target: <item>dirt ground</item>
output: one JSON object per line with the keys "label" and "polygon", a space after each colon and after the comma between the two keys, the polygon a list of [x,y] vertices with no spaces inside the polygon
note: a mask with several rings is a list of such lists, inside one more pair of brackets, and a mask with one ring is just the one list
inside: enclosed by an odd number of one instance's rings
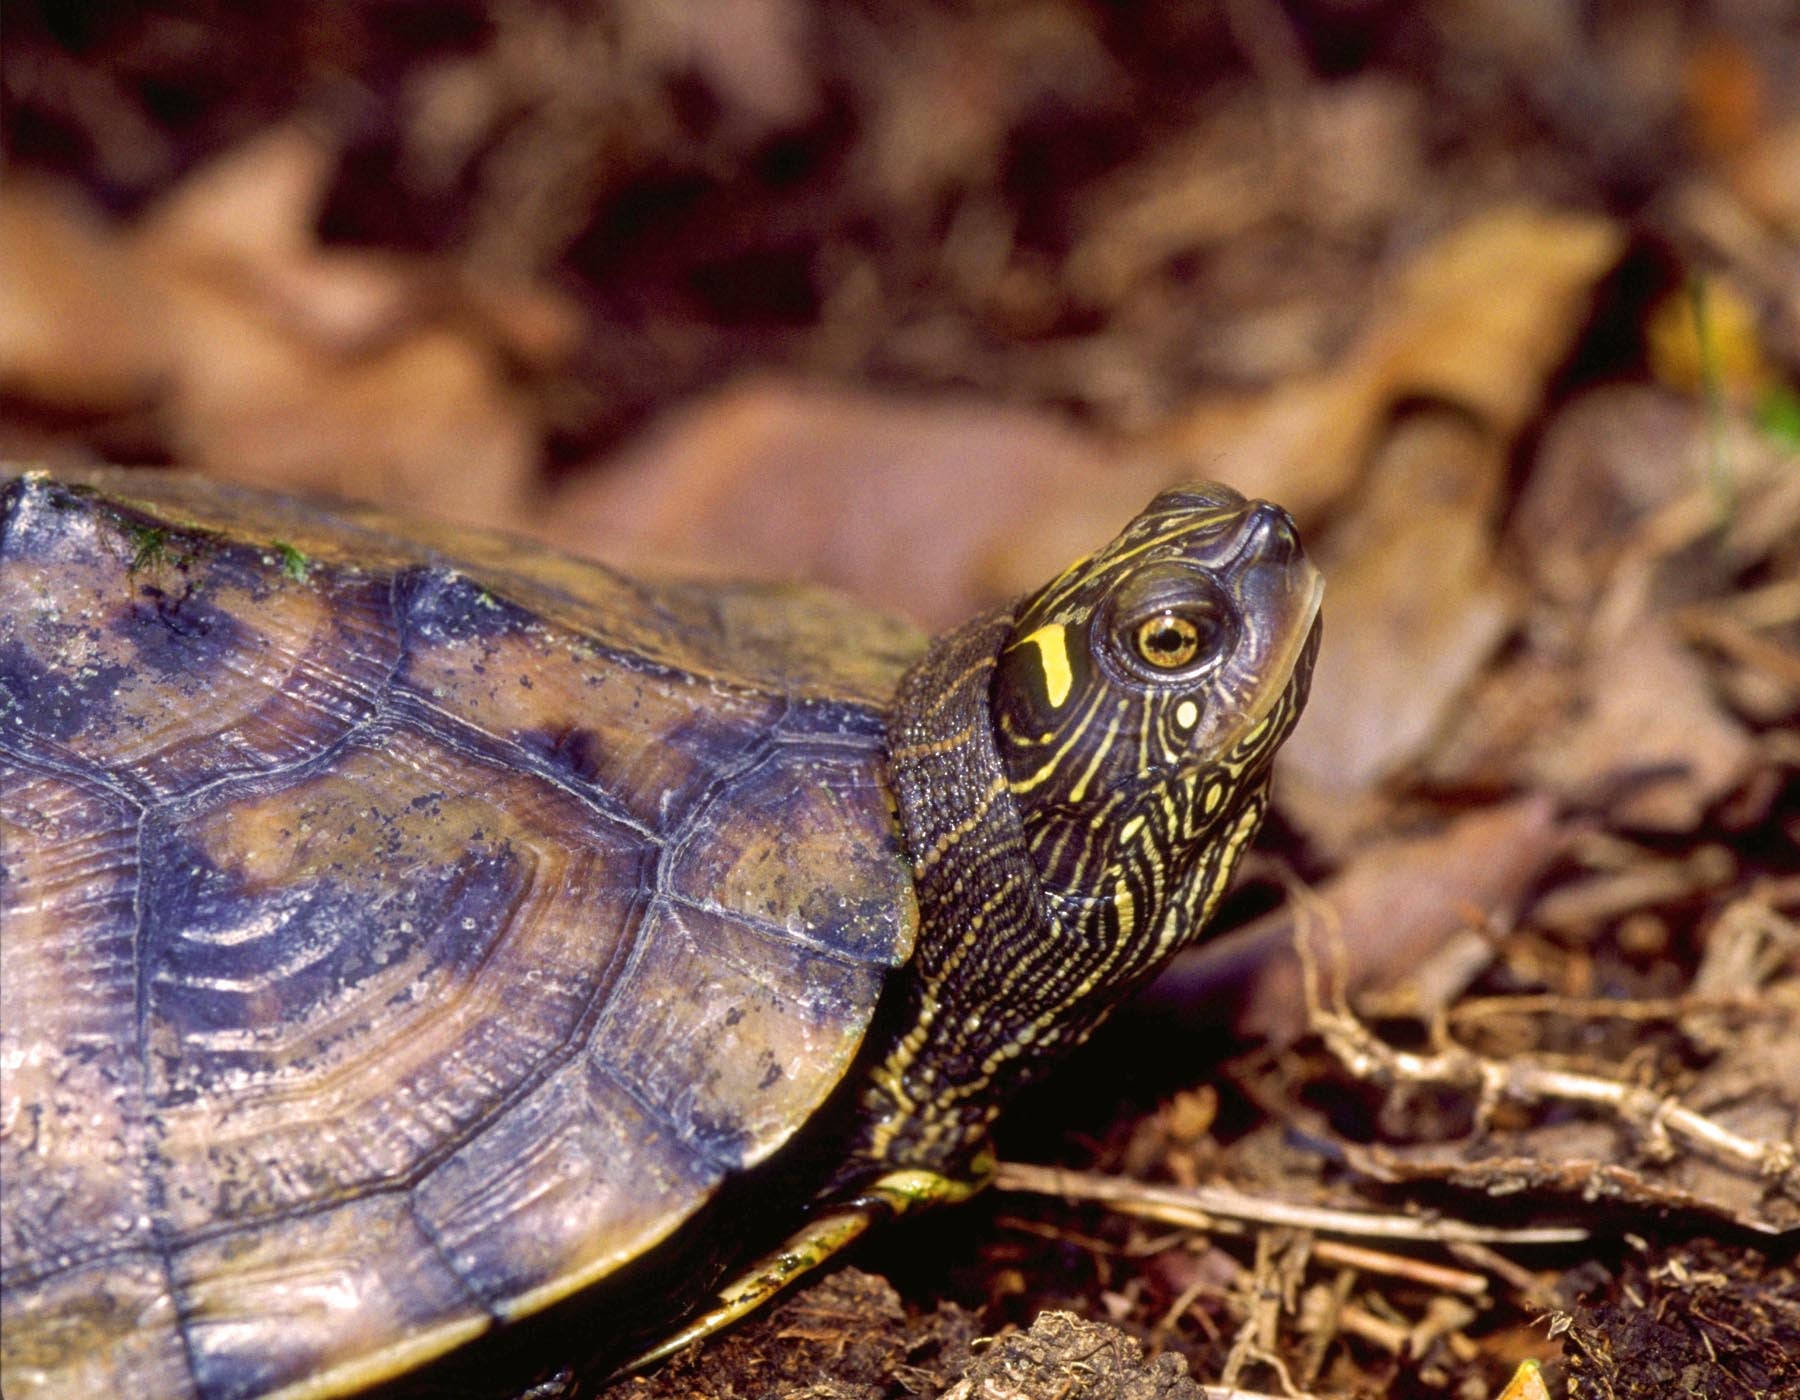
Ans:
{"label": "dirt ground", "polygon": [[[1214,933],[1003,1125],[1000,1190],[861,1248],[848,1269],[612,1396],[1037,1396],[1800,1397],[1800,338],[1800,10],[1785,0],[1138,0],[673,0],[3,5],[0,210],[0,457],[171,466],[504,528],[633,569],[817,579],[933,627],[1036,584],[1175,480],[1214,476],[1290,507],[1327,575],[1326,638],[1310,708],[1277,773],[1276,813]],[[544,1393],[589,1393],[598,1378],[566,1374]]]}

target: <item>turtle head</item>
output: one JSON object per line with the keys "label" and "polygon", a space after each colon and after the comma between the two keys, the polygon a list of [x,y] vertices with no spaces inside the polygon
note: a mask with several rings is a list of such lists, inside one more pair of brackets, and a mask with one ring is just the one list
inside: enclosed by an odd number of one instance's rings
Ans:
{"label": "turtle head", "polygon": [[1265,811],[1270,761],[1302,710],[1317,644],[1322,584],[1284,510],[1211,484],[1162,493],[1102,551],[1072,566],[1035,595],[942,636],[900,683],[889,725],[889,768],[913,869],[921,922],[900,1012],[869,1074],[854,1157],[892,1170],[952,1173],[971,1158],[1003,1100],[1096,1027],[1109,1010],[1203,928]]}
{"label": "turtle head", "polygon": [[[1292,519],[1280,508],[1213,484],[1164,492],[1101,552],[1073,566],[1021,607],[996,663],[990,700],[998,752],[1042,881],[1053,899],[1112,898],[1124,879],[1140,912],[1162,903],[1216,841],[1229,838],[1248,802],[1260,807],[1269,761],[1301,713],[1317,643],[1322,579],[1302,551]],[[1203,920],[1224,880],[1184,890],[1189,924]]]}

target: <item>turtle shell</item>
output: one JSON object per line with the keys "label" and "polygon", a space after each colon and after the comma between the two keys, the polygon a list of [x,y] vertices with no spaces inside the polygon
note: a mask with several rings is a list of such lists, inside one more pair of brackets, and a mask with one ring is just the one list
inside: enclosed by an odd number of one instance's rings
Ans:
{"label": "turtle shell", "polygon": [[396,1374],[612,1273],[689,1219],[729,1176],[768,1157],[808,1121],[856,1055],[888,969],[909,957],[917,915],[881,761],[884,705],[921,638],[817,591],[648,585],[496,535],[418,527],[161,474],[13,477],[0,494],[0,1382],[6,1396],[342,1394]]}

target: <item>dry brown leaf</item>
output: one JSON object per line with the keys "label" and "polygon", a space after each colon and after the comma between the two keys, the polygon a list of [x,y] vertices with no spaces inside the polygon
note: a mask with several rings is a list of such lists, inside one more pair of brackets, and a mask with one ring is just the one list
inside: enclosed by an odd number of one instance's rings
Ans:
{"label": "dry brown leaf", "polygon": [[181,462],[219,476],[282,489],[312,489],[406,507],[450,520],[517,527],[537,467],[537,432],[483,331],[492,318],[444,316],[444,279],[422,262],[319,248],[312,225],[336,156],[329,144],[299,125],[275,127],[191,176],[145,217],[136,237],[138,267],[157,297],[155,322],[171,366],[168,420]]}
{"label": "dry brown leaf", "polygon": [[499,528],[520,528],[537,452],[536,435],[487,351],[448,329],[426,327],[382,349],[347,359],[319,352],[267,323],[239,299],[197,280],[167,286],[167,316],[178,364],[170,417],[180,460],[211,475],[277,489],[327,492],[353,499],[393,505],[438,518]]}
{"label": "dry brown leaf", "polygon": [[164,362],[149,327],[145,296],[117,239],[75,195],[15,176],[0,184],[0,390],[64,410],[115,411],[147,403]]}
{"label": "dry brown leaf", "polygon": [[137,232],[139,243],[164,246],[187,257],[213,256],[252,264],[310,252],[313,247],[312,225],[336,164],[336,146],[318,130],[294,121],[269,127],[216,159],[194,170],[162,197],[140,222]]}
{"label": "dry brown leaf", "polygon": [[1540,588],[1557,600],[1572,602],[1591,598],[1603,585],[1610,570],[1644,519],[1704,481],[1709,464],[1702,411],[1697,403],[1645,385],[1611,385],[1594,390],[1564,405],[1545,429],[1509,528],[1516,555]]}
{"label": "dry brown leaf", "polygon": [[322,250],[312,230],[338,156],[331,142],[307,127],[292,123],[274,126],[199,169],[175,187],[140,220],[133,241],[146,276],[157,285],[200,278],[234,294],[261,319],[282,322],[291,337],[318,348],[348,354],[393,337],[420,316],[425,300],[416,266],[392,254]]}
{"label": "dry brown leaf", "polygon": [[1411,761],[1431,738],[1505,634],[1517,614],[1517,598],[1493,568],[1494,518],[1506,470],[1505,445],[1462,415],[1443,411],[1416,415],[1398,424],[1374,463],[1357,511],[1316,549],[1329,582],[1325,632],[1308,711],[1285,752],[1284,807],[1294,820],[1327,846],[1341,843],[1359,819],[1359,807],[1373,786]]}
{"label": "dry brown leaf", "polygon": [[1268,92],[1246,87],[1185,133],[1155,144],[1148,154],[1100,184],[1085,203],[1080,232],[1062,271],[1069,290],[1089,304],[1112,307],[1138,292],[1157,296],[1156,275],[1174,258],[1223,247],[1280,218],[1294,218],[1348,240],[1368,235],[1417,199],[1423,168],[1420,113],[1413,92],[1386,78],[1366,76],[1311,88],[1299,102],[1272,115]]}
{"label": "dry brown leaf", "polygon": [[1703,666],[1691,651],[1677,642],[1661,617],[1643,616],[1622,636],[1589,655],[1580,689],[1587,706],[1565,726],[1546,720],[1544,740],[1526,760],[1533,781],[1575,803],[1605,806],[1613,823],[1627,827],[1669,831],[1692,831],[1711,806],[1742,782],[1758,759],[1758,749],[1747,732],[1716,701]]}
{"label": "dry brown leaf", "polygon": [[1717,33],[1698,41],[1685,56],[1682,78],[1684,114],[1692,140],[1710,159],[1730,162],[1755,141],[1767,117],[1767,105],[1758,58],[1741,39]]}
{"label": "dry brown leaf", "polygon": [[1536,407],[1543,383],[1588,315],[1590,291],[1624,251],[1625,232],[1616,222],[1591,216],[1515,207],[1496,210],[1455,230],[1409,267],[1400,281],[1396,319],[1376,328],[1374,351],[1385,362],[1388,379],[1397,390],[1442,398],[1480,414],[1500,436],[1511,437]]}
{"label": "dry brown leaf", "polygon": [[1179,460],[1219,461],[1225,474],[1249,493],[1280,500],[1308,519],[1352,486],[1385,416],[1396,402],[1413,397],[1438,397],[1478,415],[1497,436],[1508,440],[1530,417],[1545,383],[1587,315],[1591,290],[1624,249],[1625,232],[1615,222],[1590,216],[1509,206],[1452,229],[1397,276],[1388,306],[1372,321],[1344,362],[1328,374],[1294,381],[1252,402],[1203,403],[1153,435],[1153,446]]}
{"label": "dry brown leaf", "polygon": [[1774,230],[1791,240],[1800,238],[1800,119],[1769,130],[1730,166],[1729,179],[1733,191],[1746,207]]}
{"label": "dry brown leaf", "polygon": [[621,47],[626,65],[659,74],[700,73],[719,95],[723,120],[740,127],[745,140],[759,138],[772,129],[800,125],[815,114],[822,101],[816,68],[809,52],[811,12],[795,0],[687,0],[675,6],[659,0],[632,0],[617,7]]}
{"label": "dry brown leaf", "polygon": [[[936,626],[958,620],[1020,586],[1036,585],[1139,508],[1167,475],[1161,469],[1120,467],[1107,473],[1108,451],[1100,441],[1046,416],[962,399],[905,401],[757,379],[683,409],[619,459],[568,483],[544,512],[548,538],[561,546],[626,567],[745,577],[811,578]],[[1077,524],[1106,517],[1072,544],[1054,509],[1064,498],[1082,501]]]}
{"label": "dry brown leaf", "polygon": [[1121,77],[1092,20],[1077,8],[1052,5],[1001,7],[953,19],[940,17],[948,12],[918,6],[898,13],[899,23],[853,23],[847,28],[851,51],[868,84],[862,116],[867,134],[854,174],[887,207],[918,207],[946,189],[987,186],[996,180],[1007,141],[1024,113],[1042,105],[1058,104],[1077,111],[1098,101]]}
{"label": "dry brown leaf", "polygon": [[1283,180],[1271,177],[1272,152],[1266,111],[1258,94],[1248,94],[1180,137],[1154,147],[1146,157],[1103,184],[1092,197],[1086,225],[1065,263],[1064,276],[1073,294],[1095,305],[1112,306],[1171,257],[1241,237],[1289,204]]}

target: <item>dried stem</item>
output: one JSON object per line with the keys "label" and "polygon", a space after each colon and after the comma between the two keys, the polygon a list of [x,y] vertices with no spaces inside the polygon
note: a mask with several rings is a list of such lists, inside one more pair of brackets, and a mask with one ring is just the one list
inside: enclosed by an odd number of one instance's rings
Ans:
{"label": "dried stem", "polygon": [[1441,1242],[1464,1241],[1519,1245],[1566,1243],[1587,1239],[1590,1233],[1582,1227],[1562,1226],[1503,1228],[1432,1217],[1334,1209],[1272,1199],[1217,1186],[1175,1187],[1153,1185],[1118,1177],[1008,1162],[998,1166],[994,1184],[998,1189],[1102,1202],[1127,1211],[1134,1206],[1156,1211],[1156,1218],[1172,1222],[1183,1212],[1192,1228],[1210,1228],[1214,1216],[1312,1230],[1322,1234],[1368,1238]]}
{"label": "dried stem", "polygon": [[1334,911],[1309,890],[1295,888],[1297,948],[1311,1027],[1352,1075],[1372,1083],[1449,1086],[1473,1092],[1483,1122],[1501,1102],[1534,1103],[1557,1101],[1600,1107],[1636,1132],[1645,1152],[1655,1162],[1675,1158],[1679,1144],[1748,1168],[1800,1200],[1800,1151],[1793,1143],[1746,1138],[1682,1104],[1677,1096],[1603,1077],[1556,1068],[1522,1055],[1501,1061],[1451,1043],[1431,1054],[1400,1051],[1376,1037],[1349,1009],[1341,972],[1343,949]]}

